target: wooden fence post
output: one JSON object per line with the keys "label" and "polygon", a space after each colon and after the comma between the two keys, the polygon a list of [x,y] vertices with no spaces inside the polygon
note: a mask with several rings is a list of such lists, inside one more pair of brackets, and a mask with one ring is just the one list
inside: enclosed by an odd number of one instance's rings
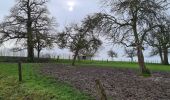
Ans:
{"label": "wooden fence post", "polygon": [[101,83],[99,79],[95,80],[97,90],[99,98],[101,98],[98,100],[107,100],[107,97],[104,89],[102,84]]}
{"label": "wooden fence post", "polygon": [[19,82],[23,81],[22,80],[22,69],[21,62],[19,62],[18,65],[18,70]]}

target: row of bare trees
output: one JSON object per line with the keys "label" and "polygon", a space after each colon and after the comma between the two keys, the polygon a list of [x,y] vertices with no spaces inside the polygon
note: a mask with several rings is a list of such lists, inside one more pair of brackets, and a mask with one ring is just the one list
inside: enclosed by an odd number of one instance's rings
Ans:
{"label": "row of bare trees", "polygon": [[54,18],[49,16],[49,12],[47,8],[47,2],[50,0],[16,0],[16,2],[15,6],[11,9],[10,14],[9,16],[5,17],[4,21],[0,24],[0,31],[1,35],[0,42],[3,43],[9,40],[12,40],[16,42],[16,44],[21,44],[20,47],[16,47],[12,50],[16,51],[20,50],[27,49],[28,55],[28,60],[31,62],[35,61],[34,60],[34,50],[35,48],[38,52],[38,58],[40,55],[40,53],[42,49],[47,47],[52,48],[55,42],[56,43],[57,43],[60,48],[69,48],[71,52],[75,53],[74,54],[74,57],[72,65],[74,65],[76,59],[79,54],[93,56],[97,51],[97,50],[102,43],[94,33],[90,30],[90,26],[87,25],[82,23],[82,25],[77,25],[79,24],[72,25],[66,28],[63,32],[56,34],[56,23]]}
{"label": "row of bare trees", "polygon": [[[170,47],[170,20],[166,12],[168,10],[169,6],[168,0],[102,0],[102,6],[107,9],[103,12],[97,13],[90,15],[83,20],[80,25],[78,24],[73,24],[65,28],[63,32],[57,33],[56,28],[55,18],[49,16],[47,5],[48,0],[16,0],[16,4],[11,10],[10,15],[5,18],[3,22],[0,23],[1,43],[10,40],[15,40],[17,44],[22,44],[20,48],[16,48],[16,50],[21,50],[26,48],[28,52],[28,57],[30,61],[34,61],[34,49],[38,50],[38,55],[40,55],[41,50],[46,47],[53,47],[54,42],[61,48],[68,48],[74,53],[74,57],[72,65],[74,65],[76,57],[80,54],[85,54],[94,55],[97,51],[100,46],[101,46],[102,42],[99,38],[99,35],[113,42],[113,44],[117,44],[125,46],[127,48],[131,47],[136,51],[140,68],[142,73],[150,73],[150,71],[146,68],[144,60],[143,50],[145,50],[147,46],[151,46],[153,49],[152,55],[159,54],[163,64],[169,64],[168,59],[168,50]],[[114,54],[111,51],[110,54]],[[130,56],[134,56],[132,53]],[[128,53],[132,51],[127,51]]]}

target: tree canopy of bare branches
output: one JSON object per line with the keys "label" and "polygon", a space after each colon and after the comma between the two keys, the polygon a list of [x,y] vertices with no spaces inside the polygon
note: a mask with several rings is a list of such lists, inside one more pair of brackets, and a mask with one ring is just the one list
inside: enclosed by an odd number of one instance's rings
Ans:
{"label": "tree canopy of bare branches", "polygon": [[[47,40],[43,38],[41,38],[42,36],[45,37],[49,34],[50,34],[50,30],[54,28],[53,25],[54,25],[53,22],[54,21],[52,17],[49,17],[49,13],[46,5],[48,1],[49,0],[16,0],[16,2],[15,6],[11,9],[10,14],[10,15],[6,17],[2,23],[0,25],[0,32],[2,33],[1,42],[2,43],[9,40],[14,39],[18,40],[16,41],[18,42],[26,44],[28,55],[29,62],[34,60],[34,48],[36,43],[38,42],[37,39],[40,38],[44,40]],[[47,39],[49,37],[48,35]],[[40,35],[37,35],[38,34]],[[40,37],[37,37],[38,36]]]}
{"label": "tree canopy of bare branches", "polygon": [[89,32],[88,29],[90,27],[84,27],[83,24],[80,26],[76,24],[72,24],[70,27],[66,27],[65,31],[58,34],[57,37],[57,43],[59,47],[64,48],[69,48],[72,53],[73,51],[74,55],[72,64],[73,66],[75,65],[75,61],[78,55],[81,54],[89,53],[90,52],[93,56],[97,51],[99,47],[100,47],[102,43],[98,38],[93,32]]}
{"label": "tree canopy of bare branches", "polygon": [[151,31],[146,40],[147,44],[153,48],[151,52],[151,55],[155,55],[159,54],[160,58],[161,58],[162,64],[167,65],[169,65],[168,58],[168,50],[170,47],[170,22],[169,17],[165,16],[161,16],[163,17],[159,18],[159,21],[155,23],[154,21],[153,23],[158,26],[154,28],[155,29]]}
{"label": "tree canopy of bare branches", "polygon": [[148,69],[146,67],[144,61],[143,49],[144,41],[146,38],[149,32],[156,26],[149,22],[159,21],[158,20],[158,19],[164,12],[167,8],[168,5],[167,0],[103,0],[103,2],[102,2],[105,7],[110,9],[110,13],[106,11],[102,13],[97,13],[86,18],[86,22],[87,24],[91,24],[91,29],[94,30],[100,31],[103,35],[107,36],[107,39],[111,39],[114,43],[119,44],[121,44],[128,47],[132,47],[136,48],[137,52],[138,62],[140,67],[141,73],[150,73]]}

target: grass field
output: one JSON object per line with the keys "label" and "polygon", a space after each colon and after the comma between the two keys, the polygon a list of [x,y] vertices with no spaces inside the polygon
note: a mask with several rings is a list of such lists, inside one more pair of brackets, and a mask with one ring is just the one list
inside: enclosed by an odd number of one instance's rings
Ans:
{"label": "grass field", "polygon": [[23,82],[21,83],[18,82],[17,64],[13,63],[0,63],[0,100],[87,100],[91,98],[87,96],[86,95],[81,93],[77,90],[66,84],[61,83],[56,81],[49,77],[44,77],[36,73],[36,69],[38,68],[39,64],[23,64]]}
{"label": "grass field", "polygon": [[[76,65],[83,65],[88,66],[90,65],[100,67],[104,67],[119,68],[128,68],[135,69],[139,69],[138,63],[132,62],[134,63],[130,62],[126,62],[112,61],[106,62],[108,61],[97,61],[81,60],[82,61],[78,61],[77,60]],[[148,68],[152,71],[170,71],[170,65],[153,64],[150,63],[149,65],[148,63],[146,64],[147,68]],[[57,63],[71,64],[71,60],[59,60]]]}
{"label": "grass field", "polygon": [[[39,68],[40,64],[23,64],[23,82],[21,83],[18,82],[18,73],[17,64],[15,63],[0,63],[0,100],[23,100],[27,99],[32,100],[87,100],[92,99],[92,98],[77,90],[67,84],[59,82],[49,77],[45,76],[45,77],[39,74],[37,69]],[[139,68],[137,63],[123,62],[118,62],[90,61],[78,61],[76,62],[77,66],[86,67],[90,66],[99,67],[122,68],[126,68],[137,69]],[[157,64],[146,64],[149,69],[153,71],[170,71],[170,66],[168,66]],[[58,63],[71,64],[71,60],[59,60],[55,62]]]}

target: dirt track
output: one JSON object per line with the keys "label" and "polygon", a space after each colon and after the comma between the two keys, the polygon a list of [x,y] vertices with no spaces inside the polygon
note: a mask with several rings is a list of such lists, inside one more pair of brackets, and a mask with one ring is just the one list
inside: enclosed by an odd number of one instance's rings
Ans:
{"label": "dirt track", "polygon": [[46,64],[43,68],[42,66],[41,72],[45,75],[50,75],[54,77],[56,79],[60,81],[68,83],[74,87],[82,91],[87,93],[92,96],[98,99],[95,85],[95,81],[96,79],[100,79],[100,80],[104,86],[104,88],[106,91],[107,96],[112,100],[170,100],[170,73],[161,72],[157,72],[153,73],[153,76],[149,78],[144,78],[138,75],[137,71],[128,69],[116,69],[108,68],[88,67],[74,67],[63,65]]}

